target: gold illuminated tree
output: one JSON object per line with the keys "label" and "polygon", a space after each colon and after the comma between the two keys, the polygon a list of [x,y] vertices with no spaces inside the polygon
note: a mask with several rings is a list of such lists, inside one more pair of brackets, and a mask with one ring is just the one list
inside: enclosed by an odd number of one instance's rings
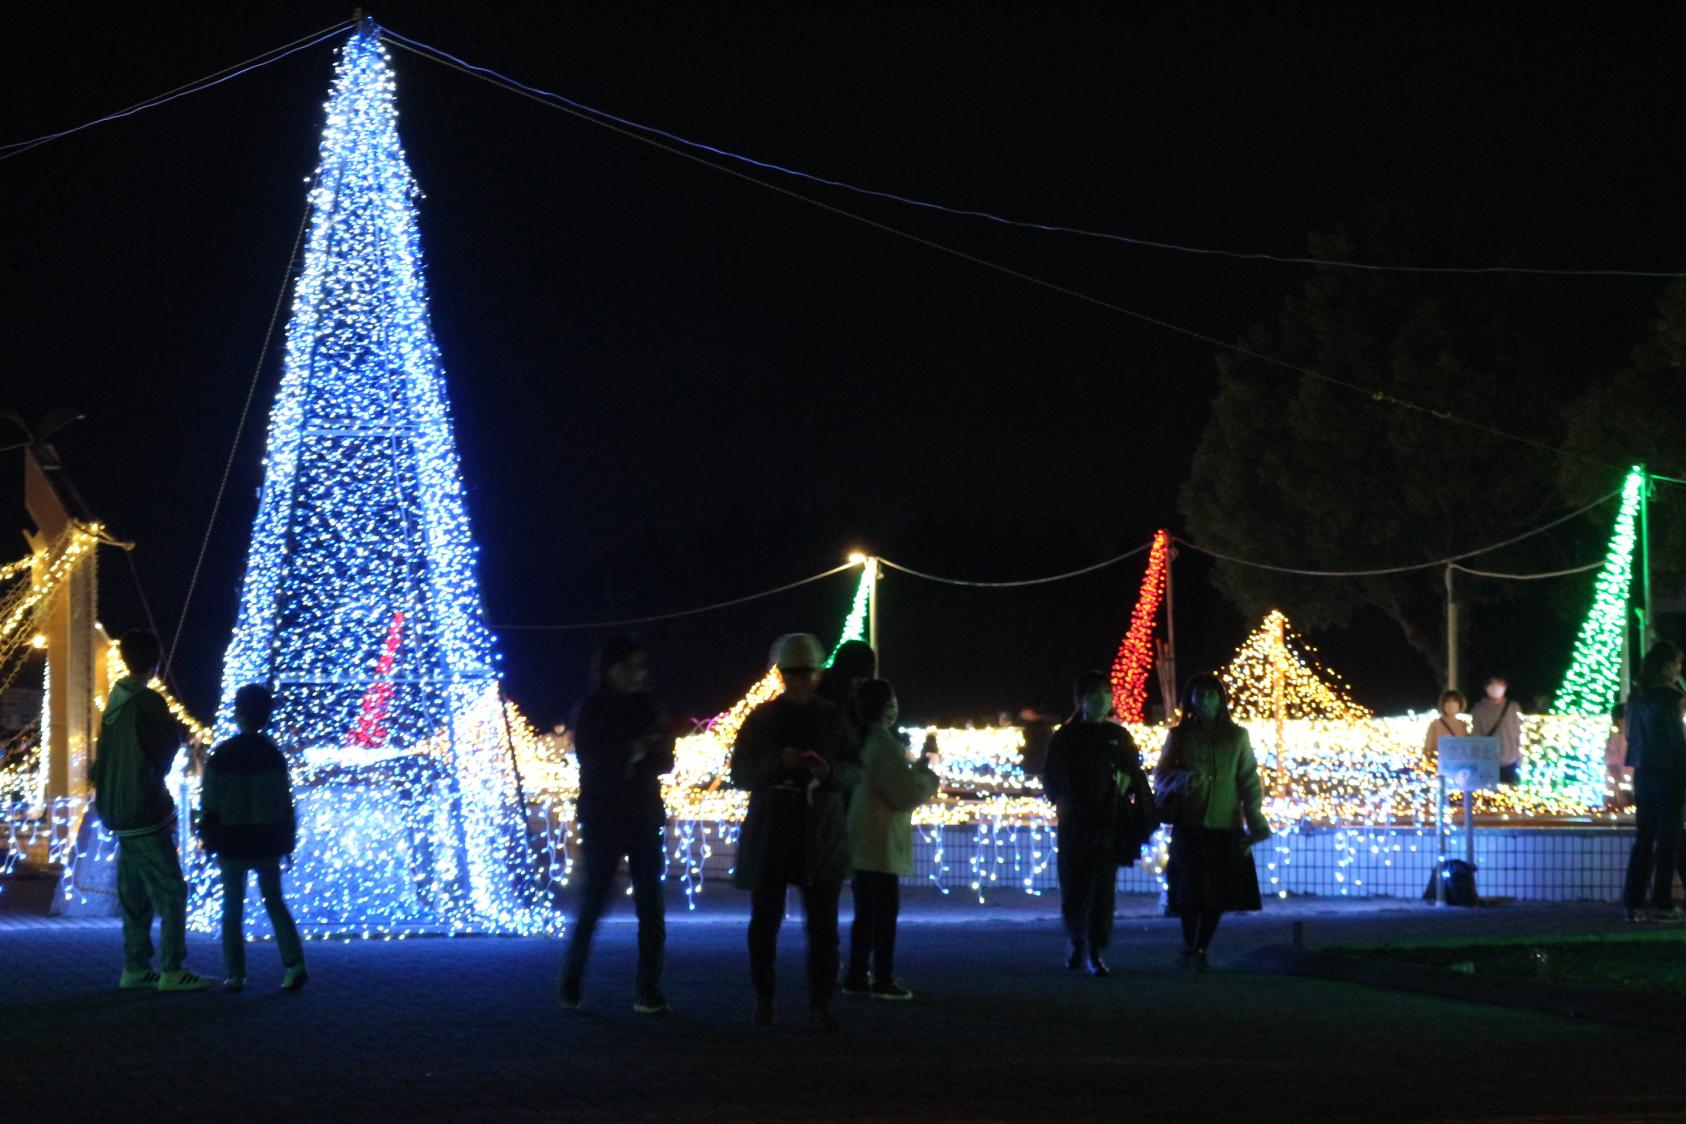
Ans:
{"label": "gold illuminated tree", "polygon": [[1218,673],[1230,693],[1232,714],[1240,721],[1283,721],[1307,719],[1350,720],[1369,718],[1373,712],[1354,701],[1344,680],[1316,661],[1316,652],[1294,631],[1283,612],[1273,610],[1243,643],[1230,663]]}

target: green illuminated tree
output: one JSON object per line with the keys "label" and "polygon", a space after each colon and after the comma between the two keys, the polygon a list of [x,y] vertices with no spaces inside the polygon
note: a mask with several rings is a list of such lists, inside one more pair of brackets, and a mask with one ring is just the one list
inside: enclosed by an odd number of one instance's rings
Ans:
{"label": "green illuminated tree", "polygon": [[1628,624],[1640,497],[1645,477],[1637,468],[1627,475],[1606,558],[1595,579],[1592,603],[1578,635],[1572,660],[1552,708],[1558,713],[1607,714],[1621,693],[1624,639]]}

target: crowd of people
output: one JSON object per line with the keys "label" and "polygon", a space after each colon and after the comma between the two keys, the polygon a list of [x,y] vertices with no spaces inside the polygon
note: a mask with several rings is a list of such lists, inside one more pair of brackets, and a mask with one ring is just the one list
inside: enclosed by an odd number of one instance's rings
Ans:
{"label": "crowd of people", "polygon": [[[779,637],[770,654],[784,689],[748,714],[730,748],[730,784],[749,793],[732,879],[751,896],[747,943],[756,1024],[776,1023],[776,950],[790,889],[797,888],[804,914],[809,1022],[821,1031],[836,1029],[835,992],[903,1002],[914,994],[895,974],[900,881],[914,873],[912,813],[938,792],[940,757],[933,737],[915,754],[898,731],[899,701],[868,644],[847,642],[829,659],[816,637],[800,633]],[[1159,825],[1172,828],[1166,877],[1168,911],[1181,920],[1183,967],[1201,971],[1223,913],[1261,908],[1252,848],[1268,836],[1258,768],[1246,731],[1231,718],[1225,686],[1215,674],[1189,680],[1150,781],[1129,730],[1115,720],[1108,677],[1090,670],[1074,681],[1074,711],[1049,740],[1039,772],[1057,820],[1057,867],[1068,969],[1105,978],[1119,866],[1133,864]],[[579,1008],[593,938],[622,860],[629,871],[638,924],[635,1011],[663,1013],[665,812],[660,778],[673,769],[677,727],[651,688],[651,654],[638,638],[621,634],[604,643],[593,662],[593,689],[576,707],[570,724],[581,777],[576,811],[583,877],[558,987],[563,1006]],[[114,684],[104,712],[91,776],[99,820],[117,839],[117,890],[126,956],[119,987],[191,992],[215,985],[184,966],[187,889],[176,844],[177,811],[166,784],[181,738],[163,698],[148,686],[161,660],[157,636],[137,629],[119,641],[128,675]],[[265,732],[275,705],[268,688],[247,684],[235,694],[233,713],[239,733],[214,747],[204,765],[196,832],[220,869],[224,990],[245,986],[244,905],[254,874],[275,935],[286,990],[302,989],[308,978],[301,941],[282,892],[282,864],[296,847],[296,819],[285,754]],[[1680,648],[1662,641],[1648,651],[1627,703],[1618,709],[1606,757],[1613,778],[1629,777],[1637,829],[1626,876],[1624,906],[1628,920],[1681,920],[1672,895],[1676,871],[1686,878],[1686,705]],[[1520,711],[1496,675],[1469,715],[1457,690],[1443,692],[1423,748],[1432,763],[1442,737],[1491,736],[1500,742],[1501,784],[1516,784],[1521,760]],[[847,964],[840,971],[839,904],[845,882],[852,888],[854,914]],[[156,969],[150,928],[161,925]]]}
{"label": "crowd of people", "polygon": [[[780,636],[770,654],[784,689],[748,714],[731,747],[730,784],[749,793],[732,879],[751,896],[747,943],[756,1024],[776,1023],[776,950],[791,887],[801,895],[807,946],[806,985],[810,1026],[836,1030],[835,992],[897,1002],[914,996],[895,974],[901,879],[914,873],[912,813],[938,792],[940,759],[934,737],[915,754],[897,729],[900,707],[893,685],[876,676],[876,654],[863,642],[846,643],[830,658],[812,634]],[[1168,899],[1184,930],[1183,966],[1200,970],[1223,912],[1260,908],[1250,848],[1267,835],[1258,770],[1245,730],[1230,718],[1225,687],[1212,674],[1192,678],[1151,783],[1129,731],[1114,720],[1112,688],[1103,673],[1084,672],[1074,683],[1075,710],[1050,741],[1041,776],[1057,814],[1058,872],[1069,969],[1105,978],[1118,867],[1132,864],[1161,822],[1172,827]],[[621,862],[627,865],[638,921],[635,1011],[654,1014],[670,1009],[661,985],[666,941],[662,881],[666,814],[659,779],[673,768],[677,728],[651,688],[650,652],[635,636],[607,640],[594,658],[592,691],[576,706],[571,723],[581,782],[576,809],[583,878],[559,980],[560,1003],[580,1008],[593,938]],[[215,985],[184,966],[187,889],[176,844],[177,810],[165,784],[181,740],[163,698],[148,686],[161,660],[157,636],[137,629],[119,641],[129,674],[114,685],[103,718],[92,775],[97,815],[118,840],[117,878],[126,960],[119,987],[190,992]],[[216,857],[222,884],[223,988],[243,989],[247,970],[243,916],[248,881],[254,873],[275,934],[287,991],[302,988],[308,979],[300,937],[282,893],[282,863],[296,846],[296,817],[285,755],[265,732],[275,704],[269,689],[251,684],[237,690],[233,710],[239,733],[213,747],[205,764],[196,829],[204,850]],[[847,881],[855,904],[847,966],[840,971],[839,902]],[[161,922],[157,969],[150,932],[155,917]]]}
{"label": "crowd of people", "polygon": [[[836,991],[897,1002],[914,995],[894,973],[900,878],[913,875],[912,812],[937,793],[939,757],[932,739],[915,755],[896,730],[900,704],[890,683],[876,677],[876,655],[860,641],[843,644],[828,666],[820,641],[805,633],[777,639],[770,654],[784,690],[748,714],[731,748],[730,782],[749,794],[733,872],[734,883],[752,896],[747,941],[756,1025],[776,1023],[776,951],[790,890],[798,890],[804,915],[808,1019],[817,1031],[837,1029]],[[1251,847],[1268,836],[1257,765],[1246,732],[1230,717],[1226,690],[1216,675],[1195,676],[1184,693],[1182,712],[1150,783],[1129,730],[1113,719],[1113,695],[1106,675],[1085,671],[1074,683],[1075,711],[1051,739],[1042,770],[1045,792],[1056,808],[1059,881],[1069,969],[1106,977],[1118,867],[1134,863],[1161,822],[1172,826],[1168,903],[1183,925],[1182,965],[1202,970],[1222,913],[1261,906]],[[660,773],[671,764],[673,737],[647,687],[647,651],[624,636],[608,643],[598,658],[596,690],[579,705],[572,728],[581,766],[580,815],[587,877],[561,980],[561,1002],[572,1009],[583,1002],[582,974],[607,885],[604,876],[625,856],[639,909],[637,1011],[667,1010],[658,980],[664,925],[649,863],[636,860],[634,851],[660,846]],[[847,881],[855,904],[848,959],[840,979],[839,901]]]}

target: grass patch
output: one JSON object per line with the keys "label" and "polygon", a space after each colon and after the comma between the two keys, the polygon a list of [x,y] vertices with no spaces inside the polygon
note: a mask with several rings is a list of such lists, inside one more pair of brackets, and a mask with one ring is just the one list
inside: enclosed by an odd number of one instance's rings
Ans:
{"label": "grass patch", "polygon": [[1329,951],[1366,958],[1428,965],[1485,975],[1540,979],[1621,990],[1659,992],[1686,995],[1686,931],[1661,930],[1620,936],[1579,936],[1522,942],[1499,940],[1420,943],[1409,945],[1354,945],[1331,947]]}

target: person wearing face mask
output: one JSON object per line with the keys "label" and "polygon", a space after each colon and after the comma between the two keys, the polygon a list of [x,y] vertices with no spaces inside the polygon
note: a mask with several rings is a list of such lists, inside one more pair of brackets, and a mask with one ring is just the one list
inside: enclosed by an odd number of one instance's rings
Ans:
{"label": "person wearing face mask", "polygon": [[1090,976],[1105,977],[1111,973],[1103,958],[1113,927],[1119,861],[1112,821],[1120,784],[1145,784],[1138,750],[1128,730],[1112,720],[1113,696],[1108,677],[1096,670],[1078,675],[1072,690],[1077,710],[1051,738],[1042,773],[1044,793],[1056,806],[1057,870],[1061,896],[1061,911],[1068,939],[1067,969],[1076,971],[1086,964]]}
{"label": "person wearing face mask", "polygon": [[854,704],[866,731],[861,748],[861,780],[849,804],[848,827],[854,873],[852,881],[855,915],[851,931],[849,964],[842,990],[883,1000],[909,1000],[913,993],[894,978],[894,954],[899,903],[899,878],[914,874],[911,818],[913,810],[936,795],[939,780],[933,770],[936,756],[934,741],[928,741],[917,761],[909,761],[909,750],[895,728],[900,706],[890,682],[870,678],[859,687]]}
{"label": "person wearing face mask", "polygon": [[1515,701],[1507,697],[1508,681],[1503,675],[1494,675],[1489,678],[1485,691],[1486,697],[1477,702],[1472,713],[1472,725],[1476,736],[1497,737],[1500,743],[1500,783],[1504,785],[1518,784],[1521,761],[1521,708]]}
{"label": "person wearing face mask", "polygon": [[1459,716],[1467,705],[1463,696],[1456,689],[1442,692],[1439,701],[1439,715],[1429,724],[1424,745],[1426,763],[1431,773],[1437,770],[1438,754],[1438,743],[1442,737],[1455,736],[1468,736],[1469,725]]}
{"label": "person wearing face mask", "polygon": [[1259,910],[1261,903],[1251,847],[1272,834],[1262,811],[1262,788],[1247,732],[1231,719],[1225,687],[1215,674],[1198,674],[1184,688],[1177,724],[1168,735],[1155,772],[1154,789],[1172,827],[1170,854],[1170,896],[1180,917],[1184,946],[1179,962],[1186,968],[1205,970],[1208,948],[1224,912]]}
{"label": "person wearing face mask", "polygon": [[800,633],[783,636],[773,645],[772,660],[783,682],[783,693],[750,711],[731,748],[730,784],[750,794],[739,837],[733,883],[752,893],[748,940],[752,981],[756,990],[755,1024],[766,1026],[777,1022],[774,998],[776,947],[789,885],[801,888],[807,933],[810,1024],[815,1031],[834,1033],[838,1028],[833,1002],[838,970],[838,904],[842,884],[852,869],[846,822],[847,801],[858,780],[859,766],[851,735],[838,709],[817,693],[825,653],[815,636]]}

